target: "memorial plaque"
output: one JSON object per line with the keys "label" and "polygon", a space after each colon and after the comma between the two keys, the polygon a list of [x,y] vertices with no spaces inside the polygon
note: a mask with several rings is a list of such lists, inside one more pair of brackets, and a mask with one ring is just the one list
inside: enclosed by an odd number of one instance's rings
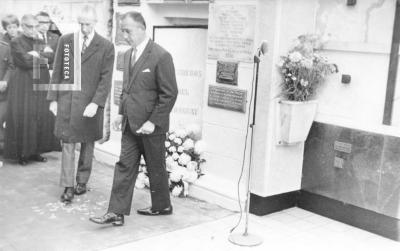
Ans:
{"label": "memorial plaque", "polygon": [[242,112],[244,113],[246,110],[247,95],[247,91],[239,89],[226,87],[212,86],[210,84],[208,95],[208,106],[220,108],[230,110]]}
{"label": "memorial plaque", "polygon": [[214,3],[210,5],[209,31],[208,46],[208,58],[213,59],[220,59],[253,63],[255,29],[256,21],[256,5],[231,3],[231,4]]}
{"label": "memorial plaque", "polygon": [[338,141],[335,141],[334,144],[334,150],[341,152],[347,153],[351,153],[352,148],[352,144]]}
{"label": "memorial plaque", "polygon": [[216,82],[221,83],[233,85],[237,85],[238,69],[238,63],[234,62],[229,62],[217,61],[217,67]]}
{"label": "memorial plaque", "polygon": [[124,70],[124,56],[125,52],[118,52],[117,56],[117,60],[116,69],[122,71]]}
{"label": "memorial plaque", "polygon": [[123,81],[117,80],[116,80],[114,82],[114,104],[118,106],[119,106],[120,98],[121,93],[122,95]]}

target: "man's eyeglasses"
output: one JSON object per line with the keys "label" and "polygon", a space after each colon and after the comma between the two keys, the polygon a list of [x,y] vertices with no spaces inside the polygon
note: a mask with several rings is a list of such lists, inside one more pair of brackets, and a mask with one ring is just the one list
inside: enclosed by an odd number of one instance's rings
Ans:
{"label": "man's eyeglasses", "polygon": [[31,29],[37,28],[37,25],[21,24],[25,27]]}

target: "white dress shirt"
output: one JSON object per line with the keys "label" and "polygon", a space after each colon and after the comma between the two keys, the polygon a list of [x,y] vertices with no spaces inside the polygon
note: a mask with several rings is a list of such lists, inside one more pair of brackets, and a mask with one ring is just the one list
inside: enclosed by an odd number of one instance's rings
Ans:
{"label": "white dress shirt", "polygon": [[[88,35],[87,34],[88,39],[87,37],[86,44],[86,49],[88,48],[90,44],[93,39],[95,33],[94,30]],[[82,49],[84,40],[84,34],[81,32],[79,32],[79,50],[81,53]]]}
{"label": "white dress shirt", "polygon": [[[150,39],[149,37],[146,37],[140,44],[136,46],[136,53],[135,58],[135,62],[138,61],[138,60],[142,54],[146,47]],[[133,58],[134,54],[135,51],[133,50],[132,49],[131,59]]]}

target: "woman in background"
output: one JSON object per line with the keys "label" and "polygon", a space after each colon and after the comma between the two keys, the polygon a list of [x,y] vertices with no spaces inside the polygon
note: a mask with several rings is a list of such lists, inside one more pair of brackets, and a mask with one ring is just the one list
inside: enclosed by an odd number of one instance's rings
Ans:
{"label": "woman in background", "polygon": [[17,37],[20,33],[18,29],[19,29],[20,24],[18,19],[17,16],[13,15],[14,14],[8,14],[10,15],[6,15],[1,21],[3,29],[7,32],[6,33],[2,35],[0,39],[8,44],[10,44],[12,39]]}

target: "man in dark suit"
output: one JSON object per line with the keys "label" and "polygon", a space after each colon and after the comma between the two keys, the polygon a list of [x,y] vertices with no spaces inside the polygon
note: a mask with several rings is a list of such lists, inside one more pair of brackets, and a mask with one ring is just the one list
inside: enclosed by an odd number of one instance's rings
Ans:
{"label": "man in dark suit", "polygon": [[[59,36],[58,35],[54,33],[49,31],[50,26],[52,22],[51,21],[49,14],[43,11],[41,11],[35,16],[38,20],[39,24],[38,29],[38,34],[39,38],[43,40],[45,45],[44,51],[47,52],[53,52],[53,54],[56,50],[59,38]],[[50,71],[52,68],[52,64],[50,64],[49,67]]]}
{"label": "man in dark suit", "polygon": [[113,125],[115,129],[122,129],[122,141],[120,158],[115,167],[114,177],[108,211],[104,216],[89,218],[94,222],[100,224],[112,223],[114,225],[124,225],[124,215],[130,214],[133,191],[138,172],[140,157],[144,155],[149,175],[152,206],[147,208],[138,210],[139,215],[165,215],[172,214],[172,208],[170,200],[168,181],[168,176],[165,166],[165,145],[166,133],[169,129],[169,116],[177,97],[177,85],[172,57],[167,51],[147,37],[145,31],[146,27],[145,20],[139,12],[128,12],[121,19],[121,27],[125,40],[133,47],[125,53],[124,58],[123,91],[120,99],[119,114]]}
{"label": "man in dark suit", "polygon": [[[55,134],[62,142],[62,156],[60,185],[65,188],[60,200],[67,203],[72,201],[74,195],[80,195],[86,192],[91,170],[95,142],[103,137],[103,119],[104,107],[111,88],[114,59],[114,47],[112,43],[95,32],[94,27],[97,19],[95,9],[86,5],[78,16],[80,27],[78,38],[79,51],[74,51],[74,34],[67,34],[61,37],[57,49],[53,72],[50,87],[57,85],[48,92],[48,99],[51,100],[50,109],[56,115]],[[81,90],[64,90],[64,87],[71,83],[74,78],[74,59],[81,57],[80,67],[81,77]],[[76,180],[77,184],[74,190],[75,162],[75,143],[81,143]],[[61,84],[59,89],[57,84]]]}

